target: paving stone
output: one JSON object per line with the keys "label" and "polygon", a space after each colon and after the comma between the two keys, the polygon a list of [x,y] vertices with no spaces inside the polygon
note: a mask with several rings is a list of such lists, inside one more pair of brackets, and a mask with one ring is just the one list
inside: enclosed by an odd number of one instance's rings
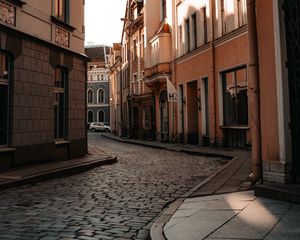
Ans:
{"label": "paving stone", "polygon": [[31,185],[27,185],[0,193],[0,232],[8,235],[0,235],[0,239],[14,239],[22,236],[31,239],[66,239],[70,238],[79,239],[147,239],[150,228],[155,218],[159,216],[165,206],[187,192],[205,178],[214,173],[224,165],[218,158],[208,158],[163,150],[144,147],[122,143],[100,137],[99,133],[91,133],[89,137],[89,146],[94,149],[100,148],[109,154],[117,155],[118,163],[111,165],[99,167],[87,172],[63,178],[59,178]]}

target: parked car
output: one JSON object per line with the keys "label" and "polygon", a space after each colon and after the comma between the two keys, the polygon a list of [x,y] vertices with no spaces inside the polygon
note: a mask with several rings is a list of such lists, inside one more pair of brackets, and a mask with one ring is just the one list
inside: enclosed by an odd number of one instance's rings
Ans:
{"label": "parked car", "polygon": [[110,132],[111,130],[110,126],[103,124],[105,123],[97,122],[93,122],[95,123],[91,123],[89,127],[89,130],[94,131],[101,131]]}

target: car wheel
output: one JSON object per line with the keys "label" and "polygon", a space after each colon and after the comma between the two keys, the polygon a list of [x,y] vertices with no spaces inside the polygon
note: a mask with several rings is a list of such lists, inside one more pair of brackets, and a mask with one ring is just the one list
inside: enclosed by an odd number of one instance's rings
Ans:
{"label": "car wheel", "polygon": [[105,132],[109,132],[109,128],[108,130],[106,127]]}
{"label": "car wheel", "polygon": [[92,128],[91,131],[94,132],[97,130],[94,128]]}

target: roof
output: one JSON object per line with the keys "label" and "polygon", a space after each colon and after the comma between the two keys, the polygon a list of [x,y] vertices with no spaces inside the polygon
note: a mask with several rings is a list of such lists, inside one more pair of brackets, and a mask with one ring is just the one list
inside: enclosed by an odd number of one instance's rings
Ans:
{"label": "roof", "polygon": [[99,46],[89,46],[85,47],[85,53],[91,60],[92,61],[101,61],[105,62],[106,60],[106,56],[108,56],[110,52],[110,48],[109,46],[101,45]]}

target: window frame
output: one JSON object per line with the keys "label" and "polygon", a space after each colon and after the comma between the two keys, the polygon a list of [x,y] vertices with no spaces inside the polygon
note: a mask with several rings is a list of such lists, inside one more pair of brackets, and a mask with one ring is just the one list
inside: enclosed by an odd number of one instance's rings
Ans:
{"label": "window frame", "polygon": [[0,76],[0,85],[3,86],[7,87],[6,91],[7,91],[5,102],[6,107],[5,112],[6,110],[6,121],[4,124],[5,128],[7,129],[5,130],[6,140],[2,145],[0,141],[0,148],[5,148],[9,146],[10,132],[10,120],[9,122],[11,111],[10,105],[11,91],[11,73],[12,73],[11,69],[11,65],[12,59],[9,53],[8,53],[4,51],[0,51],[0,57],[1,55],[0,64],[0,70],[2,67],[2,63],[1,65],[2,59],[2,57],[5,57],[5,67],[7,74],[7,78]]}
{"label": "window frame", "polygon": [[[221,81],[222,103],[223,127],[232,127],[236,126],[243,127],[248,127],[249,125],[249,106],[248,87],[248,83],[247,66],[244,65],[221,72]],[[236,89],[241,86],[239,86],[237,82],[237,72],[240,70],[244,70],[245,76],[246,89],[247,101],[247,112],[246,110],[247,123],[245,124],[241,124],[240,125],[239,120],[243,118],[239,118],[237,95],[238,91]],[[235,112],[235,118],[234,123],[228,123],[226,117],[226,95],[228,86],[227,85],[227,80],[226,75],[228,74],[231,73],[232,75],[232,85],[229,87],[236,90],[234,108]]]}
{"label": "window frame", "polygon": [[[61,66],[56,66],[55,69],[55,78],[54,87],[53,91],[55,95],[55,99],[53,107],[54,107],[54,138],[56,141],[63,140],[67,139],[67,125],[68,119],[67,109],[68,109],[67,105],[68,93],[67,88],[68,90],[68,73],[67,69]],[[62,106],[63,108],[63,117],[62,122],[61,124],[60,113],[61,109],[59,108]],[[57,80],[57,75],[56,71],[60,71],[61,77],[62,78],[58,81]],[[63,94],[63,105],[61,105],[60,99],[61,94],[62,96]],[[56,85],[57,82],[63,82],[61,86]],[[56,111],[55,106],[57,106],[57,110]],[[62,129],[59,128],[62,127]]]}
{"label": "window frame", "polygon": [[53,0],[53,13],[54,17],[61,21],[66,23],[69,24],[70,20],[70,0]]}
{"label": "window frame", "polygon": [[[87,103],[89,104],[93,104],[94,102],[94,90],[89,88],[87,91]],[[91,102],[90,99],[90,94],[89,96],[90,91],[92,93],[91,98]]]}
{"label": "window frame", "polygon": [[[97,97],[98,99],[97,98],[98,102],[97,100],[98,104],[104,104],[105,102],[105,90],[103,88],[99,88],[101,89],[98,89]],[[102,93],[102,97],[103,101],[99,101],[101,100],[100,93]]]}

